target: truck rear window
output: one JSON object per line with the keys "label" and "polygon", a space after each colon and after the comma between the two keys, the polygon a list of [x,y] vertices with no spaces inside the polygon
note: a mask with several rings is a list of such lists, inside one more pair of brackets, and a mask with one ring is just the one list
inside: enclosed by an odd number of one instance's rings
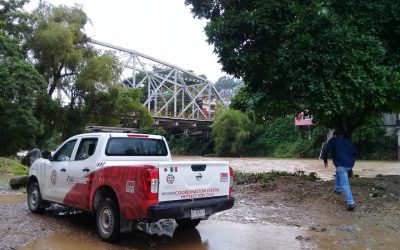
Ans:
{"label": "truck rear window", "polygon": [[140,138],[130,138],[123,137],[119,138],[110,138],[108,141],[105,154],[108,156],[165,156],[168,154],[166,146],[163,140],[158,139]]}

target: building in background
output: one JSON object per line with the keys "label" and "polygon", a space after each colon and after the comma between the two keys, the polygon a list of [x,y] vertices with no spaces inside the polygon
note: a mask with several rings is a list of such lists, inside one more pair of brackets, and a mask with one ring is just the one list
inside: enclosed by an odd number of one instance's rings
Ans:
{"label": "building in background", "polygon": [[397,159],[400,160],[400,113],[392,113],[388,114],[384,114],[383,117],[384,125],[386,129],[386,135],[397,141],[398,149],[398,155]]}

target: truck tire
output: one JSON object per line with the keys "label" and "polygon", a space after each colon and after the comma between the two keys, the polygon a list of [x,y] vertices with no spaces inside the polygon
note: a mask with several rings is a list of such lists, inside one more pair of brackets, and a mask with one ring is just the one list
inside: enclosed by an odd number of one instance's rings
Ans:
{"label": "truck tire", "polygon": [[45,207],[45,201],[43,201],[41,195],[38,183],[36,182],[32,182],[34,183],[31,183],[28,190],[28,194],[27,199],[29,210],[33,213],[41,213],[44,211]]}
{"label": "truck tire", "polygon": [[195,228],[199,223],[200,223],[201,219],[192,219],[194,220],[188,219],[175,219],[175,220],[179,227],[191,229]]}
{"label": "truck tire", "polygon": [[116,241],[119,237],[120,233],[120,219],[119,212],[117,208],[114,200],[110,198],[105,198],[107,199],[102,200],[99,205],[97,210],[96,217],[97,230],[99,235],[102,240],[108,242],[112,242]]}

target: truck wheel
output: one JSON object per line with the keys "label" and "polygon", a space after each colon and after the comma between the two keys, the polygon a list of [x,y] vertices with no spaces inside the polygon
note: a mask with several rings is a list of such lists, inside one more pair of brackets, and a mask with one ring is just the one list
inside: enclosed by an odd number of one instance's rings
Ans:
{"label": "truck wheel", "polygon": [[42,200],[40,191],[39,186],[37,182],[32,182],[34,183],[31,183],[28,190],[28,194],[27,198],[29,210],[33,213],[40,213],[44,211],[44,201]]}
{"label": "truck wheel", "polygon": [[179,227],[186,228],[190,229],[189,228],[193,229],[194,228],[200,223],[201,219],[192,219],[194,220],[188,219],[175,219],[176,223],[180,226]]}
{"label": "truck wheel", "polygon": [[119,212],[116,207],[114,200],[108,198],[101,201],[99,205],[97,210],[96,217],[97,230],[101,239],[107,242],[112,242],[118,239],[120,232],[120,219]]}

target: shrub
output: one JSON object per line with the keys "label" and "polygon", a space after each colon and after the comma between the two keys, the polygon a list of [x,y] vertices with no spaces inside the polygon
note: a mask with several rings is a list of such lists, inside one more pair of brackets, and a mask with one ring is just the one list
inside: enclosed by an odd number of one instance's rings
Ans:
{"label": "shrub", "polygon": [[27,175],[29,171],[27,167],[18,162],[17,160],[8,158],[0,157],[0,174],[4,174],[23,175]]}
{"label": "shrub", "polygon": [[212,129],[212,134],[214,138],[215,147],[213,148],[218,156],[239,156],[245,154],[246,150],[246,145],[254,139],[255,139],[258,131],[258,126],[251,121],[246,115],[240,111],[231,109],[228,109],[217,112]]}
{"label": "shrub", "polygon": [[305,174],[304,171],[289,172],[285,171],[276,171],[272,170],[274,171],[255,173],[248,173],[239,171],[235,171],[235,173],[234,177],[237,184],[263,183],[271,182],[272,181],[281,176],[293,176],[298,177],[305,180],[312,181],[316,181],[320,180],[316,172],[310,172],[309,174]]}
{"label": "shrub", "polygon": [[302,127],[296,127],[291,116],[277,118],[268,122],[265,128],[264,136],[266,145],[265,144],[266,151],[264,155],[276,157],[317,157],[319,153],[321,144],[325,139],[327,129],[318,126]]}

